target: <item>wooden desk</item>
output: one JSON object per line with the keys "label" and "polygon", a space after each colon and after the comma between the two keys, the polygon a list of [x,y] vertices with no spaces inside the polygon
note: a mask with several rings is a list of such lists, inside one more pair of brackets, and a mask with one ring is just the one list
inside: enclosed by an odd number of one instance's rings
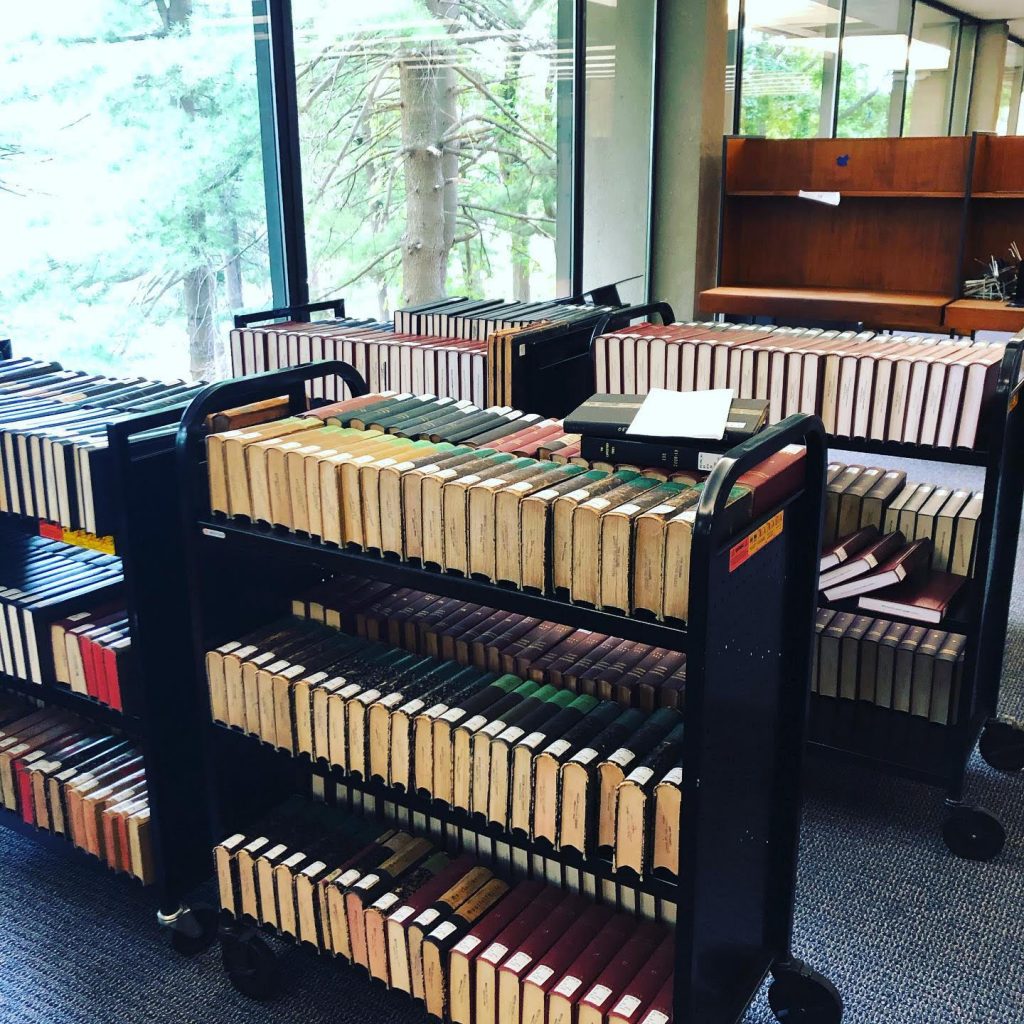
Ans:
{"label": "wooden desk", "polygon": [[946,327],[960,335],[970,336],[976,331],[980,330],[1016,333],[1024,328],[1024,308],[1012,307],[1001,301],[978,299],[960,299],[949,304],[944,311],[944,323]]}
{"label": "wooden desk", "polygon": [[941,331],[943,327],[943,311],[952,298],[940,294],[913,292],[892,292],[823,288],[721,286],[703,291],[699,297],[699,311],[706,314],[720,313],[771,317],[777,319],[848,322],[863,322],[867,328]]}

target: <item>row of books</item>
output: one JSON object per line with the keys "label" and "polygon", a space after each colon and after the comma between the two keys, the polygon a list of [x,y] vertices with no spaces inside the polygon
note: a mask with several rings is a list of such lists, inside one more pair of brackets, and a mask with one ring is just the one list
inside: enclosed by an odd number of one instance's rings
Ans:
{"label": "row of books", "polygon": [[1005,346],[931,336],[900,337],[858,333],[738,325],[685,323],[665,325],[644,323],[598,337],[593,348],[597,391],[612,394],[646,393],[652,387],[686,391],[730,387],[737,398],[769,400],[771,423],[798,412],[820,415],[830,435],[973,449],[982,440],[980,430],[987,404],[995,386]]}
{"label": "row of books", "polygon": [[149,831],[150,817],[143,757],[130,741],[98,732],[95,726],[66,711],[54,708],[30,709],[24,704],[0,698],[0,783],[3,807],[37,828],[63,836],[79,848],[95,856],[114,870],[128,873],[147,883],[153,878]]}
{"label": "row of books", "polygon": [[[206,661],[213,719],[252,734],[275,746],[337,767],[357,778],[377,780],[400,791],[418,793],[554,847],[610,857],[616,868],[676,874],[683,732],[680,712],[668,707],[649,713],[517,675],[422,655],[301,620],[280,621],[207,653]],[[566,629],[550,639],[552,652],[565,635]]]}
{"label": "row of books", "polygon": [[[350,427],[310,425],[310,418],[296,417],[247,430],[209,435],[207,447],[211,510],[286,527],[336,545],[352,546],[457,573],[542,591],[564,592],[576,603],[684,621],[688,614],[690,542],[702,485],[665,481],[633,471],[590,471],[488,448],[446,447],[444,442],[418,441]],[[725,509],[733,533],[798,490],[803,478],[803,448],[791,445],[742,477]]]}
{"label": "row of books", "polygon": [[829,609],[820,609],[816,619],[815,660],[812,690],[823,696],[866,703],[920,717],[942,725],[956,724],[967,638],[962,634]]}
{"label": "row of books", "polygon": [[870,526],[887,535],[900,531],[907,541],[928,540],[931,545],[931,569],[961,576],[973,576],[984,493],[953,489],[930,483],[909,482],[906,472],[832,462],[827,466],[823,543],[827,556],[829,548]]}
{"label": "row of books", "polygon": [[83,529],[94,535],[112,534],[115,520],[106,426],[137,414],[182,407],[201,389],[201,385],[182,382],[163,383],[142,378],[122,379],[62,369],[59,364],[28,359],[0,360],[0,441],[3,457],[0,461],[0,511],[50,520],[69,530]]}
{"label": "row of books", "polygon": [[50,648],[46,627],[53,619],[79,609],[92,607],[114,595],[123,578],[120,558],[105,553],[25,534],[10,524],[1,524],[0,529],[0,668],[5,674],[38,684],[49,682],[43,651]]}
{"label": "row of books", "polygon": [[236,833],[214,848],[221,906],[238,919],[259,922],[314,948],[360,966],[392,990],[404,992],[421,1002],[433,1017],[461,1024],[667,1024],[672,1020],[673,936],[663,924],[642,920],[536,880],[507,882],[466,854],[450,856],[425,839],[366,820],[343,818],[288,805],[255,833]]}
{"label": "row of books", "polygon": [[51,624],[50,631],[55,680],[75,692],[88,696],[119,711],[123,711],[122,683],[128,676],[127,664],[130,657],[131,641],[128,613],[123,607],[105,605],[100,608],[78,612]]}
{"label": "row of books", "polygon": [[[498,403],[497,391],[505,391],[507,374],[501,364],[511,357],[507,343],[516,335],[542,341],[546,335],[591,324],[612,309],[562,301],[527,303],[505,303],[498,300],[471,300],[451,298],[395,312],[393,324],[346,318],[313,323],[296,321],[232,330],[230,338],[233,373],[237,376],[325,360],[341,360],[355,367],[373,391],[392,389],[466,400],[481,406]],[[313,380],[308,391],[313,398],[334,401],[348,397],[348,389],[334,378]]]}

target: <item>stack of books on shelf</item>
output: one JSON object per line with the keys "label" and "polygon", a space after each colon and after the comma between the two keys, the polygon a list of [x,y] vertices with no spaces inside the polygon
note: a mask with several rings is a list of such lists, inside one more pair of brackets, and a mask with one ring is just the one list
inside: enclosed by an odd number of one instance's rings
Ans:
{"label": "stack of books on shelf", "polygon": [[48,656],[51,651],[49,628],[54,619],[70,614],[104,607],[116,595],[123,579],[120,558],[100,552],[72,546],[37,536],[27,535],[9,524],[0,525],[0,668],[7,676],[41,685],[52,682]]}
{"label": "stack of books on shelf", "polygon": [[730,387],[739,399],[769,400],[772,423],[796,412],[820,415],[829,435],[972,449],[981,445],[986,403],[994,391],[1005,346],[937,336],[898,337],[861,333],[717,324],[661,324],[643,323],[597,337],[593,350],[597,392],[612,394],[642,394],[655,387],[688,392]]}
{"label": "stack of books on shelf", "polygon": [[[614,308],[561,301],[524,303],[450,298],[394,312],[394,324],[348,319],[315,322],[288,322],[231,331],[232,370],[237,376],[325,360],[341,360],[355,366],[372,391],[390,390],[432,394],[470,401],[480,406],[511,401],[511,344],[553,341],[570,331],[593,328],[599,318]],[[310,383],[311,397],[338,400],[347,396],[347,389],[334,379]]]}
{"label": "stack of books on shelf", "polygon": [[[207,436],[207,449],[211,510],[231,517],[283,527],[330,544],[348,546],[454,573],[566,596],[576,603],[663,620],[688,618],[690,542],[705,473],[688,471],[671,479],[629,470],[593,470],[536,457],[551,451],[541,443],[564,431],[556,421],[520,432],[498,412],[483,413],[483,422],[449,421],[434,398],[366,396],[318,409],[314,413]],[[791,445],[740,479],[724,511],[735,533],[797,491],[802,483],[804,449]]]}
{"label": "stack of books on shelf", "polygon": [[25,823],[61,836],[115,870],[127,873],[147,883],[153,879],[149,832],[150,816],[142,755],[127,739],[98,732],[94,725],[58,708],[34,709],[0,696],[0,799],[5,810],[20,817]]}
{"label": "stack of books on shelf", "polygon": [[537,880],[507,881],[467,854],[450,855],[427,840],[377,822],[291,801],[252,832],[232,834],[215,848],[221,906],[240,921],[255,921],[311,947],[359,966],[390,989],[410,994],[435,1018],[466,1024],[498,1024],[512,1020],[532,1024],[661,1024],[672,1021],[673,936],[663,923],[643,920]]}
{"label": "stack of books on shelf", "polygon": [[24,359],[0,360],[0,511],[48,520],[68,530],[84,530],[99,536],[111,534],[115,521],[106,426],[134,415],[184,407],[202,386],[183,382],[163,383],[142,378],[122,379],[63,369],[56,363]]}
{"label": "stack of books on shelf", "polygon": [[967,639],[960,626],[951,631],[941,626],[963,604],[975,566],[984,493],[908,481],[905,471],[832,463],[828,467],[819,589],[824,606],[818,612],[815,691],[824,696],[861,701],[947,725],[955,724]]}
{"label": "stack of books on shelf", "polygon": [[74,692],[86,695],[119,711],[124,711],[122,683],[131,677],[127,667],[130,658],[131,642],[128,612],[114,603],[99,608],[75,613],[51,624],[50,631],[55,680]]}
{"label": "stack of books on shelf", "polygon": [[685,655],[402,588],[341,578],[292,604],[299,617],[278,620],[206,653],[212,717],[291,754],[301,754],[363,780],[375,780],[397,791],[428,797],[509,832],[588,856],[597,854],[638,875],[674,876],[677,870],[683,727],[679,710],[685,686]]}

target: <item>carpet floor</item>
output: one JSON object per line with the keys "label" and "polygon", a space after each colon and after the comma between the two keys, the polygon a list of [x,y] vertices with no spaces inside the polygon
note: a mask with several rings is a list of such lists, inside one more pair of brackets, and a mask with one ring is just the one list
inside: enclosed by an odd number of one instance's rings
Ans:
{"label": "carpet floor", "polygon": [[[848,1024],[1016,1024],[1024,1019],[1024,779],[991,771],[976,755],[971,762],[968,795],[1001,818],[1010,837],[1001,858],[987,865],[960,861],[948,853],[939,835],[943,803],[936,790],[813,761],[808,769],[795,926],[795,952],[831,978],[845,997]],[[241,1024],[346,1024],[350,1022],[427,1020],[413,1005],[366,983],[353,972],[294,949],[284,952],[285,989],[271,1002],[259,1005],[239,996],[226,980],[215,948],[189,960],[172,953],[154,921],[153,909],[141,892],[71,853],[50,850],[0,828],[0,1022],[24,1024],[202,1024],[225,1021]],[[1024,719],[1024,556],[1018,556],[1002,693],[1003,713]],[[748,1011],[743,1024],[765,1024],[774,1020],[762,992]],[[950,480],[965,481],[962,470]]]}

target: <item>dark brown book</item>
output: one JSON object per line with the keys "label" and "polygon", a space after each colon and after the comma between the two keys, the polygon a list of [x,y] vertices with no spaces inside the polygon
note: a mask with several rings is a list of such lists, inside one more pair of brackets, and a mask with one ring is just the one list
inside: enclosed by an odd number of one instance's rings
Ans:
{"label": "dark brown book", "polygon": [[964,577],[942,572],[932,572],[927,574],[911,577],[898,584],[859,598],[858,607],[870,613],[911,619],[915,621],[936,625],[942,622],[965,583]]}
{"label": "dark brown book", "polygon": [[866,547],[847,558],[827,571],[822,570],[819,580],[819,589],[826,591],[844,582],[874,570],[886,562],[905,546],[906,541],[903,534],[898,531],[875,540]]}
{"label": "dark brown book", "polygon": [[912,578],[926,569],[930,563],[932,546],[930,540],[919,540],[904,547],[875,571],[855,578],[845,583],[829,589],[826,594],[829,600],[841,600],[885,588]]}
{"label": "dark brown book", "polygon": [[753,492],[751,516],[756,518],[785,501],[803,485],[805,474],[805,464],[806,448],[798,445],[787,445],[757,466],[740,476],[738,486],[749,488]]}
{"label": "dark brown book", "polygon": [[673,937],[667,937],[640,967],[639,971],[620,994],[608,1015],[608,1024],[638,1024],[665,984],[671,981],[673,973],[675,946]]}
{"label": "dark brown book", "polygon": [[850,557],[873,544],[878,537],[879,532],[877,527],[869,526],[858,530],[843,537],[834,544],[824,549],[820,561],[819,571],[824,573],[828,570],[846,562]]}
{"label": "dark brown book", "polygon": [[666,929],[662,925],[651,922],[646,922],[640,925],[620,951],[604,968],[580,1000],[577,1010],[577,1024],[604,1024],[608,1012],[616,1004],[628,985],[666,938]]}

